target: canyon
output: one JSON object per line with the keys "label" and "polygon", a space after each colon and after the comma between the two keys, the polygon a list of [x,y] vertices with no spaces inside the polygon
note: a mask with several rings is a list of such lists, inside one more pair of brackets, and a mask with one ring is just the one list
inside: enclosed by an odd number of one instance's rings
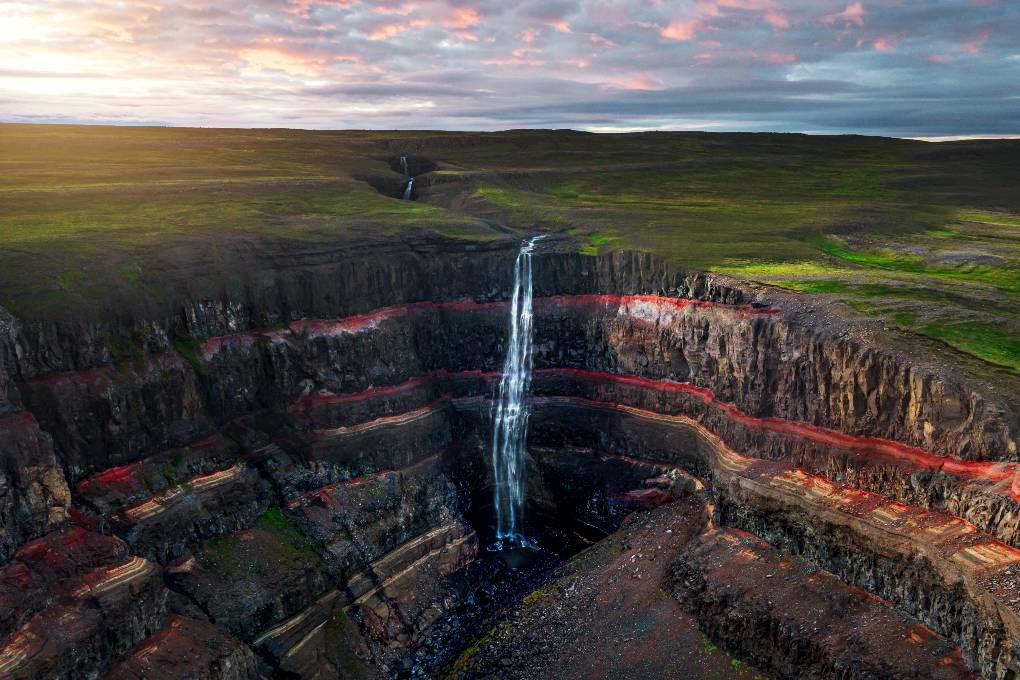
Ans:
{"label": "canyon", "polygon": [[[1016,678],[1020,672],[1020,419],[1003,387],[886,340],[880,325],[801,295],[719,274],[689,272],[656,255],[630,250],[585,255],[565,236],[541,240],[532,257],[534,317],[522,532],[544,547],[546,563],[517,578],[488,547],[498,539],[493,500],[493,413],[508,347],[518,234],[481,243],[426,237],[318,252],[311,248],[286,264],[256,268],[219,292],[108,313],[28,320],[0,311],[0,676],[13,678],[518,677],[691,677]],[[479,605],[498,571],[508,586]]]}

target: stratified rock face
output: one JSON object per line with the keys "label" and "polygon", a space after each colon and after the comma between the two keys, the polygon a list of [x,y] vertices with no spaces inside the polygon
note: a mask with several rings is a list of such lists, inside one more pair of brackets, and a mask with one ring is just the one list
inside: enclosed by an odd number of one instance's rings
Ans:
{"label": "stratified rock face", "polygon": [[194,374],[182,359],[175,355],[157,355],[137,370],[118,370],[110,367],[50,375],[24,384],[24,397],[33,413],[42,420],[43,428],[53,433],[70,481],[75,482],[86,476],[137,459],[139,451],[157,451],[187,442],[208,431],[208,427],[201,419],[201,403]]}
{"label": "stratified rock face", "polygon": [[0,582],[5,583],[4,599],[15,605],[4,623],[9,635],[0,646],[0,676],[13,678],[97,678],[110,659],[124,653],[161,626],[167,614],[167,595],[160,566],[140,557],[129,555],[125,546],[117,539],[74,528],[53,534],[23,547],[0,574]]}
{"label": "stratified rock face", "polygon": [[680,553],[670,582],[677,596],[705,622],[708,634],[740,646],[734,650],[758,665],[774,669],[779,676],[793,678],[971,678],[956,647],[931,630],[896,612],[889,604],[845,584],[807,559],[782,553],[750,535],[731,529],[713,529],[692,541]]}
{"label": "stratified rock face", "polygon": [[109,680],[173,680],[179,678],[188,678],[196,680],[255,680],[260,677],[256,657],[247,646],[226,634],[217,626],[179,616],[172,616],[164,627],[133,649],[126,659],[115,666],[104,676]]}
{"label": "stratified rock face", "polygon": [[[173,310],[136,310],[116,319],[22,325],[0,313],[0,601],[0,670],[15,677],[252,677],[277,672],[318,678],[406,671],[407,652],[454,600],[453,578],[474,559],[487,530],[491,477],[487,466],[490,408],[506,348],[507,302],[515,244],[498,244],[470,252],[400,248],[354,258],[300,256],[273,277],[257,274],[215,299],[189,300]],[[758,534],[752,539],[706,519],[661,559],[686,555],[687,571],[675,571],[671,592],[712,635],[752,656],[763,671],[789,676],[809,646],[815,676],[902,677],[957,677],[968,667],[994,678],[1019,671],[1020,617],[1010,589],[1020,564],[1020,521],[1016,414],[986,386],[972,378],[871,346],[845,321],[803,309],[796,297],[768,299],[729,280],[674,271],[649,254],[619,253],[598,259],[570,254],[535,255],[535,360],[528,472],[530,529],[555,522],[551,535],[582,542],[617,528],[634,511],[668,512],[695,497],[705,504],[699,515]],[[726,599],[725,554],[753,554],[757,570],[790,565],[760,538],[796,555],[795,577]],[[767,603],[800,597],[818,603],[834,621],[844,606],[863,637],[840,628],[823,640],[792,634],[808,621],[797,609],[749,619]],[[883,630],[919,636],[914,655],[884,653]],[[736,644],[753,632],[776,649]],[[887,599],[881,608],[854,587]]]}

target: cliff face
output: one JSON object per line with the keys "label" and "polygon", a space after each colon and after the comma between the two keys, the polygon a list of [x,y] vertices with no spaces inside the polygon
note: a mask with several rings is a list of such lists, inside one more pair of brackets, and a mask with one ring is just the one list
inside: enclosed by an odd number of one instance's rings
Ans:
{"label": "cliff face", "polygon": [[[454,599],[454,579],[488,533],[487,409],[505,353],[508,292],[516,243],[458,252],[424,243],[371,254],[300,254],[274,272],[254,274],[218,296],[192,299],[172,309],[126,312],[115,318],[25,324],[0,315],[0,585],[31,580],[40,596],[16,603],[0,652],[0,669],[15,677],[139,675],[155,655],[190,649],[188,675],[214,677],[227,664],[239,678],[271,669],[325,677],[349,661],[369,675],[405,662],[394,649],[407,650]],[[533,518],[612,530],[632,510],[662,505],[691,493],[685,475],[697,474],[715,495],[719,522],[747,529],[831,573],[824,578],[872,591],[959,646],[969,666],[993,677],[1009,677],[1020,630],[1004,580],[1020,562],[1020,483],[1017,478],[1017,416],[991,390],[973,379],[873,345],[855,325],[787,298],[707,275],[678,273],[648,254],[621,253],[600,257],[552,253],[535,256],[535,365],[529,493]],[[893,518],[942,529],[903,541],[880,529],[884,502],[920,513]],[[684,574],[676,594],[696,611],[704,601],[705,580]],[[40,562],[69,530],[81,537],[79,552]],[[930,566],[896,574],[895,560],[936,560]],[[45,632],[56,619],[74,630],[57,641]],[[688,549],[701,560],[723,548],[707,543]],[[112,613],[94,621],[89,597]],[[704,606],[706,625],[726,607]],[[825,503],[825,520],[813,515],[809,503]],[[938,605],[951,592],[961,605]]]}

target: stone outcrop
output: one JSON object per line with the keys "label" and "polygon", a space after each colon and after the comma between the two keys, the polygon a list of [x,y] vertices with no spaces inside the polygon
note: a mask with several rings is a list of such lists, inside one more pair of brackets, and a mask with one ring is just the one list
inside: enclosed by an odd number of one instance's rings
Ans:
{"label": "stone outcrop", "polygon": [[111,669],[104,677],[108,680],[170,680],[187,677],[196,680],[256,680],[261,677],[256,657],[249,648],[224,633],[222,629],[207,623],[174,615],[170,618],[165,626],[134,648],[126,658]]}

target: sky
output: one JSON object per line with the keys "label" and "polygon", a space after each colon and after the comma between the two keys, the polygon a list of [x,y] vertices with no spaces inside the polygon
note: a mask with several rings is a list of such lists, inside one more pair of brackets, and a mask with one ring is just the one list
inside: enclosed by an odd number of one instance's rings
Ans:
{"label": "sky", "polygon": [[138,0],[40,0],[25,2],[0,1],[0,122],[70,122],[232,127],[455,129],[568,128],[601,131],[660,129],[787,131],[929,137],[1020,134],[1020,0],[523,0],[220,0],[213,2]]}

